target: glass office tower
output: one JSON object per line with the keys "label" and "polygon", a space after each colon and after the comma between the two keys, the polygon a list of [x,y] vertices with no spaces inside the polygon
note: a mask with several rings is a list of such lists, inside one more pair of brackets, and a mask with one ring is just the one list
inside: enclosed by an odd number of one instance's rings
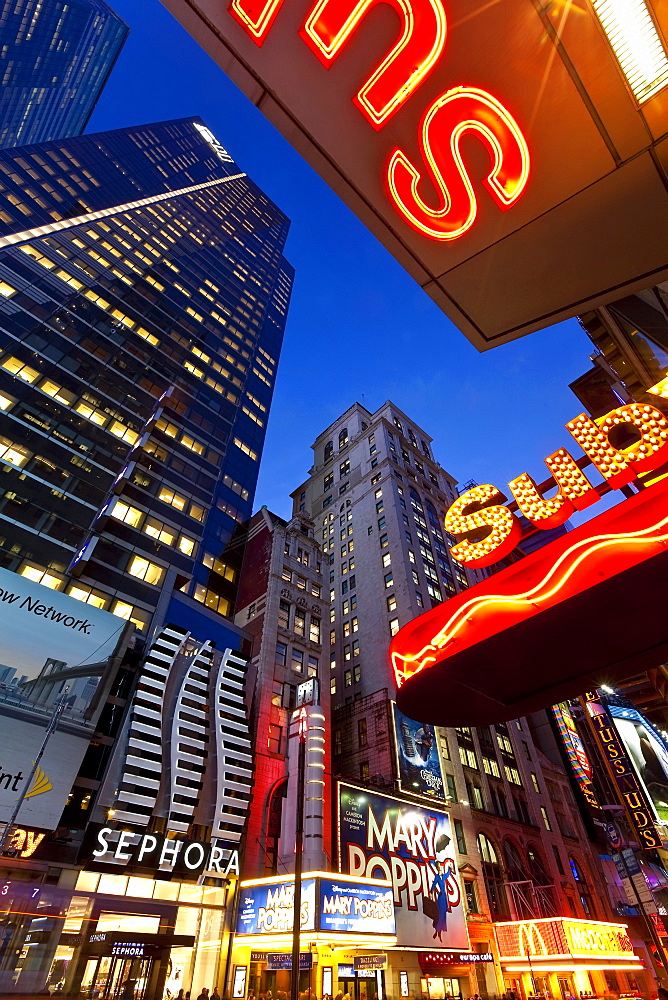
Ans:
{"label": "glass office tower", "polygon": [[238,569],[221,555],[235,525],[250,516],[294,272],[282,253],[290,222],[238,167],[200,120],[179,120],[0,151],[0,565],[135,622],[145,632],[157,610],[174,622],[173,600],[194,614],[203,606],[225,617],[231,613]]}
{"label": "glass office tower", "polygon": [[82,133],[128,33],[128,28],[118,15],[102,0],[0,0],[0,147],[9,147],[74,136]]}

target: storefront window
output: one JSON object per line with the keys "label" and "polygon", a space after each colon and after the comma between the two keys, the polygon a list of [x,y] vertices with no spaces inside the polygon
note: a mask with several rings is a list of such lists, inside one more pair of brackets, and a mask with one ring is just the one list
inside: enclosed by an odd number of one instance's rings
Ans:
{"label": "storefront window", "polygon": [[508,905],[505,890],[503,869],[499,861],[496,849],[488,837],[481,832],[478,836],[478,845],[482,863],[484,881],[491,912],[493,917],[508,916]]}
{"label": "storefront window", "polygon": [[0,994],[55,994],[95,1000],[144,1000],[149,995],[167,998],[177,995],[180,989],[201,992],[202,988],[222,987],[222,955],[228,930],[230,888],[155,881],[151,879],[81,872],[75,891],[24,882],[9,882],[0,904],[0,914],[5,932],[11,936],[12,948],[6,950],[0,963]]}

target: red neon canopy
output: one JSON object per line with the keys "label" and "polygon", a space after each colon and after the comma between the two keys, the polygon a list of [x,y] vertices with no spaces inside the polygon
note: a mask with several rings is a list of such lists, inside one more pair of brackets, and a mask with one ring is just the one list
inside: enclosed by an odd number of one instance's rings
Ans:
{"label": "red neon canopy", "polygon": [[664,479],[543,548],[410,622],[399,631],[391,643],[390,654],[399,690],[397,698],[398,707],[411,718],[444,726],[481,725],[515,718],[579,694],[600,684],[613,682],[668,659],[668,483]]}

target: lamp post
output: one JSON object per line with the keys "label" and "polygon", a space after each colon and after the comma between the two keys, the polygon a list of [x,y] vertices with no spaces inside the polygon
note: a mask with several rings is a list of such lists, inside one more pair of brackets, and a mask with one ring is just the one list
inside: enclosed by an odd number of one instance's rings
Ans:
{"label": "lamp post", "polygon": [[303,853],[304,823],[305,774],[306,762],[306,745],[308,729],[308,715],[306,707],[302,706],[298,714],[298,741],[297,803],[295,835],[295,878],[293,904],[293,931],[292,954],[291,1000],[298,1000],[299,996],[300,970],[300,951],[301,947],[300,932],[302,860]]}

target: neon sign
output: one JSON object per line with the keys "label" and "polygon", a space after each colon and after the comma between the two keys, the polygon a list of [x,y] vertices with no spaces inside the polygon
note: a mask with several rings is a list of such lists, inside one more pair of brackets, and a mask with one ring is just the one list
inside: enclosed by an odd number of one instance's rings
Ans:
{"label": "neon sign", "polygon": [[[658,469],[668,458],[668,420],[660,411],[649,405],[633,403],[612,410],[599,424],[583,413],[565,426],[612,489],[620,489],[642,473]],[[448,532],[464,538],[450,550],[454,559],[467,566],[483,567],[497,562],[515,548],[521,536],[520,523],[503,503],[505,498],[496,487],[486,484],[471,489],[458,498],[447,512],[444,525]],[[583,510],[599,499],[598,493],[568,452],[562,448],[545,460],[558,490],[556,496],[546,499],[526,472],[510,482],[509,486],[520,511],[536,528],[547,529],[562,524],[577,510]],[[610,433],[622,427],[631,428],[639,438],[632,446],[619,450],[610,441]],[[487,528],[487,533],[480,539],[480,530]]]}
{"label": "neon sign", "polygon": [[[424,165],[416,166],[409,153],[397,147],[391,152],[384,171],[384,183],[389,202],[405,222],[425,238],[435,241],[452,241],[462,236],[474,225],[478,212],[478,197],[464,158],[461,139],[467,134],[475,136],[489,153],[492,168],[482,182],[494,204],[503,212],[510,208],[523,194],[530,175],[530,152],[520,125],[497,97],[478,87],[457,85],[441,94],[427,106],[422,117],[417,140]],[[440,0],[316,0],[298,34],[327,70],[345,49],[370,11],[379,4],[389,5],[399,17],[400,31],[397,41],[370,73],[352,100],[373,130],[380,131],[424,83],[438,65],[444,52],[447,32],[446,15]],[[229,13],[259,47],[264,44],[284,0],[230,0]]]}
{"label": "neon sign", "polygon": [[545,963],[556,958],[587,959],[602,959],[614,961],[635,962],[641,967],[640,961],[634,953],[632,943],[627,932],[627,924],[557,917],[542,919],[496,923],[495,928],[501,961],[530,958],[538,967],[547,968]]}
{"label": "neon sign", "polygon": [[[405,715],[438,725],[478,725],[517,717],[577,695],[583,691],[656,662],[668,649],[665,627],[666,572],[668,568],[668,478],[663,478],[618,505],[408,623],[391,640],[390,655],[398,690],[397,703]],[[624,606],[625,627],[611,628],[610,607]],[[541,670],[536,672],[535,643],[541,643]]]}
{"label": "neon sign", "polygon": [[653,810],[639,783],[637,775],[613,722],[608,708],[599,697],[597,692],[586,694],[587,714],[592,731],[599,745],[603,757],[610,774],[617,787],[628,817],[641,845],[647,849],[663,847],[661,836],[653,820]]}

